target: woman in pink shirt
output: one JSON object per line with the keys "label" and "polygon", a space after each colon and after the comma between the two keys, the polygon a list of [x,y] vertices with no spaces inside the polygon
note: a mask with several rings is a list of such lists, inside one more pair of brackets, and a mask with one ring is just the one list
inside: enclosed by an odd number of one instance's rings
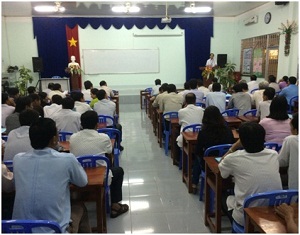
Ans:
{"label": "woman in pink shirt", "polygon": [[285,97],[281,96],[276,96],[272,101],[270,107],[270,115],[260,121],[259,124],[263,126],[266,132],[265,141],[266,142],[274,142],[280,144],[282,144],[285,137],[291,135],[290,127],[289,124],[290,122],[289,117],[287,113],[288,105],[286,100]]}

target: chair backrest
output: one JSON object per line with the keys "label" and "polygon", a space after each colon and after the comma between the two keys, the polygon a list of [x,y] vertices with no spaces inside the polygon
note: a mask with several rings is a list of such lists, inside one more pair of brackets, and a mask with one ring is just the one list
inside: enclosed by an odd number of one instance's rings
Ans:
{"label": "chair backrest", "polygon": [[260,89],[256,88],[252,90],[251,89],[250,94],[252,94],[256,91]]}
{"label": "chair backrest", "polygon": [[44,231],[49,231],[46,233],[50,233],[49,228],[50,229],[55,233],[62,233],[61,229],[58,223],[53,221],[43,220],[2,220],[2,233],[33,233],[33,229],[36,228],[47,228],[49,229]]}
{"label": "chair backrest", "polygon": [[2,141],[3,139],[6,143],[8,139],[8,135],[2,135]]}
{"label": "chair backrest", "polygon": [[5,160],[7,161],[3,161],[3,162],[10,171],[13,172],[13,160]]}
{"label": "chair backrest", "polygon": [[67,141],[69,138],[73,133],[74,132],[60,131],[59,132],[59,141]]}
{"label": "chair backrest", "polygon": [[261,193],[253,194],[245,198],[244,203],[244,208],[250,207],[261,206],[274,206],[279,205],[283,203],[290,204],[294,202],[298,202],[298,190],[272,190],[274,191],[265,192]]}
{"label": "chair backrest", "polygon": [[278,152],[281,146],[277,143],[273,142],[265,142],[264,144],[265,148],[274,150]]}
{"label": "chair backrest", "polygon": [[108,135],[110,139],[115,139],[115,143],[114,148],[120,148],[120,144],[122,141],[122,135],[121,131],[117,130],[119,129],[113,128],[102,128],[97,130],[99,134],[100,133],[104,133]]}
{"label": "chair backrest", "polygon": [[292,109],[295,105],[295,103],[294,102],[298,100],[298,96],[295,96],[291,98],[289,102],[289,110],[291,114]]}
{"label": "chair backrest", "polygon": [[[170,119],[177,118],[178,118],[178,112],[176,111],[172,112],[168,112],[163,114],[163,127],[165,131],[166,129],[166,124],[167,126],[166,119],[172,120]],[[171,121],[169,124],[169,132],[171,132]]]}
{"label": "chair backrest", "polygon": [[202,102],[198,102],[194,104],[196,105],[196,106],[204,108],[206,107],[206,104]]}
{"label": "chair backrest", "polygon": [[222,156],[231,148],[232,144],[220,144],[222,145],[217,145],[210,147],[205,150],[204,154],[205,158],[206,156],[210,156],[221,157]]}
{"label": "chair backrest", "polygon": [[150,88],[147,88],[144,90],[150,94],[151,94],[152,90],[151,86]]}
{"label": "chair backrest", "polygon": [[[98,122],[101,123],[106,123],[107,126],[111,126],[111,122],[112,124],[115,128],[116,124],[114,117],[106,115],[98,115]],[[107,121],[110,120],[110,122]]]}
{"label": "chair backrest", "polygon": [[256,116],[257,110],[258,109],[252,109],[244,113],[244,116],[248,116],[246,115],[252,116]]}
{"label": "chair backrest", "polygon": [[236,116],[234,117],[238,116],[239,112],[239,109],[238,109],[232,108],[234,109],[228,109],[222,112],[223,113],[221,113],[224,117],[226,113],[227,116]]}
{"label": "chair backrest", "polygon": [[194,132],[199,132],[201,130],[202,126],[202,124],[190,124],[192,125],[188,125],[184,127],[182,131],[185,132],[185,131]]}

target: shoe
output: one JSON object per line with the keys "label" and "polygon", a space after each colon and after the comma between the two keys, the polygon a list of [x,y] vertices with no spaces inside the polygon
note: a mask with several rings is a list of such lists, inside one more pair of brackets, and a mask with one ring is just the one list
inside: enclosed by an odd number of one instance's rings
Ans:
{"label": "shoe", "polygon": [[120,145],[120,151],[123,151],[124,149],[124,147]]}
{"label": "shoe", "polygon": [[118,203],[120,206],[121,207],[117,210],[116,210],[112,208],[111,207],[111,212],[110,216],[111,218],[115,218],[122,214],[127,212],[129,210],[129,206],[126,204],[122,204]]}

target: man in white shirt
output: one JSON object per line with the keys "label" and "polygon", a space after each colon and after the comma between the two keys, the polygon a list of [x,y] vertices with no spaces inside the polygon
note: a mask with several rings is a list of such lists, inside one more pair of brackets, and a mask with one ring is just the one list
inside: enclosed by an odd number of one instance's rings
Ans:
{"label": "man in white shirt", "polygon": [[161,80],[160,79],[156,79],[155,81],[155,85],[156,86],[152,87],[151,96],[155,96],[159,94],[159,89],[161,85]]}
{"label": "man in white shirt", "polygon": [[[212,83],[208,86],[209,91],[213,92],[212,91],[212,86],[214,83],[218,83],[218,77],[217,79],[216,77],[212,79]],[[221,91],[225,90],[223,89],[223,85],[221,83]]]}
{"label": "man in white shirt", "polygon": [[67,97],[66,96],[64,92],[63,92],[60,84],[59,83],[55,83],[53,86],[53,90],[49,92],[48,96],[50,100],[51,98],[52,100],[52,96],[55,95],[59,95],[63,98]]}
{"label": "man in white shirt", "polygon": [[114,94],[111,88],[108,87],[106,81],[102,80],[104,81],[102,81],[99,83],[100,87],[99,91],[100,90],[102,89],[106,91],[107,97],[114,97]]}
{"label": "man in white shirt", "polygon": [[[92,155],[103,154],[112,152],[112,147],[110,138],[107,134],[99,133],[97,132],[98,114],[94,111],[87,111],[81,115],[81,124],[84,129],[74,134],[70,138],[70,152],[74,154],[77,157],[85,155]],[[111,167],[108,179],[110,187],[111,205],[111,218],[115,218],[120,215],[128,211],[129,207],[125,204],[121,204],[118,202],[122,201],[122,187],[124,172],[121,167]],[[106,165],[105,162],[96,162],[100,165]]]}
{"label": "man in white shirt", "polygon": [[45,119],[46,117],[48,118],[52,118],[53,115],[58,111],[62,109],[62,100],[63,98],[59,95],[53,95],[52,98],[52,104],[49,106],[44,106],[43,111],[44,109],[44,115]]}
{"label": "man in white shirt", "polygon": [[207,93],[211,91],[206,87],[203,85],[203,81],[199,79],[197,80],[198,84],[198,90],[203,92],[204,96],[205,98],[207,94]]}
{"label": "man in white shirt", "polygon": [[278,153],[274,150],[264,148],[265,131],[262,126],[254,122],[246,122],[239,127],[239,134],[240,140],[244,149],[233,152],[229,150],[230,154],[226,155],[219,164],[218,167],[223,178],[229,177],[230,175],[234,177],[235,184],[234,189],[235,195],[231,195],[227,197],[226,203],[224,203],[227,195],[223,194],[222,207],[223,211],[229,218],[232,222],[232,218],[239,224],[243,226],[244,224],[244,212],[243,207],[244,199],[252,194],[265,192],[273,190],[282,190],[282,185],[279,170]]}
{"label": "man in white shirt", "polygon": [[1,123],[2,122],[1,126],[5,128],[5,121],[7,117],[15,111],[15,107],[11,105],[15,103],[11,97],[10,99],[7,93],[2,93],[2,105],[1,109],[2,117]]}
{"label": "man in white shirt", "polygon": [[163,97],[167,95],[168,93],[168,85],[167,83],[163,83],[161,87],[162,93],[158,94],[155,98],[152,104],[153,107],[160,109],[162,108],[162,103]]}
{"label": "man in white shirt", "polygon": [[21,126],[15,129],[14,129],[9,133],[7,141],[5,145],[4,157],[4,161],[9,160],[13,160],[14,156],[19,153],[22,152],[26,152],[33,149],[30,143],[29,134],[29,128],[32,123],[36,122],[39,118],[39,114],[37,111],[30,109],[26,109],[20,113],[19,118],[20,124]]}
{"label": "man in white shirt", "polygon": [[276,81],[276,77],[273,75],[269,75],[268,77],[269,87],[271,87],[275,89],[275,93],[276,92],[282,91],[281,90],[278,83]]}
{"label": "man in white shirt", "polygon": [[189,84],[190,90],[185,92],[183,96],[184,98],[187,93],[194,93],[196,97],[196,103],[204,102],[203,101],[204,93],[202,91],[198,90],[197,84],[198,84],[197,80],[195,79],[191,79],[189,82]]}
{"label": "man in white shirt", "polygon": [[206,65],[207,66],[213,68],[216,66],[217,66],[217,64],[214,58],[214,53],[210,53],[210,58],[207,60]]}
{"label": "man in white shirt", "polygon": [[263,101],[259,102],[259,107],[258,105],[256,116],[259,117],[260,120],[264,119],[265,117],[269,115],[270,111],[270,105],[275,95],[275,89],[271,87],[268,87],[264,90],[263,95]]}
{"label": "man in white shirt", "polygon": [[62,109],[56,112],[52,117],[52,119],[56,122],[56,126],[59,132],[60,131],[66,131],[74,133],[78,132],[80,129],[81,124],[80,123],[80,118],[81,114],[79,112],[73,111],[74,107],[74,101],[71,97],[67,97],[62,99]]}
{"label": "man in white shirt", "polygon": [[74,107],[75,111],[79,112],[81,114],[87,111],[92,110],[92,109],[85,101],[83,93],[79,92],[73,92],[72,91],[71,96],[75,102]]}
{"label": "man in white shirt", "polygon": [[252,90],[257,89],[258,89],[258,87],[257,76],[255,75],[251,75],[250,78],[250,82],[246,83],[248,84],[248,93],[251,93]]}
{"label": "man in white shirt", "polygon": [[213,92],[209,92],[206,97],[206,107],[210,106],[212,105],[217,107],[220,111],[220,113],[224,112],[226,107],[226,96],[224,92],[221,92],[221,84],[219,83],[213,83],[213,84],[212,88]]}
{"label": "man in white shirt", "polygon": [[259,102],[263,101],[263,93],[265,89],[269,86],[269,83],[267,81],[263,81],[259,83],[259,90],[256,91],[251,95],[252,105],[255,105],[256,110],[257,109],[259,105]]}
{"label": "man in white shirt", "polygon": [[91,89],[93,88],[93,84],[88,80],[84,82],[84,87],[86,88],[82,90],[83,96],[84,94],[84,100],[87,101],[91,101],[92,99],[90,93]]}

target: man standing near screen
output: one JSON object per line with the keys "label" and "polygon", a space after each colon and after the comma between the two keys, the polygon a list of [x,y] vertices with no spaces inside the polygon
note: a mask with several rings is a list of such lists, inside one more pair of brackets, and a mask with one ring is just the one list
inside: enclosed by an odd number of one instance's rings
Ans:
{"label": "man standing near screen", "polygon": [[207,60],[206,65],[207,67],[214,68],[216,65],[217,67],[217,64],[214,58],[214,53],[210,53],[210,58]]}

